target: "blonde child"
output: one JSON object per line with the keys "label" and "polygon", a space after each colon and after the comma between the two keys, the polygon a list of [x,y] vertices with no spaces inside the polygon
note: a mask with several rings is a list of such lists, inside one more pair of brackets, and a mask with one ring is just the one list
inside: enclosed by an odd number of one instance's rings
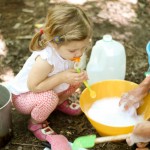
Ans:
{"label": "blonde child", "polygon": [[40,140],[45,141],[47,136],[55,133],[49,126],[46,120],[52,112],[56,109],[70,115],[77,115],[81,114],[81,110],[78,103],[73,103],[69,102],[68,98],[71,94],[75,92],[76,90],[84,80],[87,80],[87,75],[85,71],[81,71],[81,73],[77,73],[74,67],[74,63],[73,59],[78,58],[82,56],[89,45],[92,34],[92,29],[91,22],[81,8],[70,4],[63,3],[54,5],[50,8],[46,20],[45,25],[42,30],[34,35],[30,43],[29,48],[32,52],[32,55],[28,58],[23,67],[20,71],[16,76],[14,80],[6,84],[6,87],[10,90],[13,95],[12,103],[16,109],[20,112],[24,114],[30,114],[31,118],[28,123],[28,129]]}
{"label": "blonde child", "polygon": [[[120,101],[120,105],[125,104],[124,106],[127,111],[130,107],[131,107],[138,104],[138,103],[140,104],[143,98],[149,93],[150,87],[150,76],[148,76],[141,82],[137,88],[130,91],[124,95],[122,97]],[[143,121],[135,126],[132,134],[130,138],[126,139],[127,142],[129,146],[134,145],[132,144],[137,143],[137,147],[139,147],[135,149],[138,150],[148,150],[148,148],[146,148],[147,142],[150,142],[150,121]]]}

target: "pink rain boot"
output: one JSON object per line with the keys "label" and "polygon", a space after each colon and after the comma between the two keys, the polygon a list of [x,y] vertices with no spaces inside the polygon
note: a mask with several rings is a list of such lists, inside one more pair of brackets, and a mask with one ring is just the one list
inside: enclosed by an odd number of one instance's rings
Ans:
{"label": "pink rain boot", "polygon": [[48,141],[51,145],[51,149],[54,150],[72,150],[71,146],[68,141],[66,137],[62,135],[47,135],[46,137],[46,141]]}
{"label": "pink rain boot", "polygon": [[46,121],[40,124],[34,124],[30,121],[29,120],[28,127],[28,131],[29,129],[32,133],[33,131],[33,133],[36,137],[37,138],[42,141],[46,141],[46,137],[47,135],[51,135],[56,134],[48,125],[48,122]]}
{"label": "pink rain boot", "polygon": [[75,102],[71,102],[71,100],[65,100],[62,104],[58,105],[56,109],[66,114],[74,116],[80,115],[82,113],[79,103]]}

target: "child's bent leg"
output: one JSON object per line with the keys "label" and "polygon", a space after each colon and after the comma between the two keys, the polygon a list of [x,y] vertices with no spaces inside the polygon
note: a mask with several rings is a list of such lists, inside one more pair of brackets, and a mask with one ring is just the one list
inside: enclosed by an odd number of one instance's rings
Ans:
{"label": "child's bent leg", "polygon": [[66,114],[71,115],[75,115],[73,116],[77,115],[80,115],[82,112],[79,104],[79,100],[75,100],[75,101],[68,100],[68,97],[72,95],[77,89],[78,87],[79,89],[80,85],[79,83],[78,85],[70,86],[69,89],[68,89],[60,94],[59,97],[59,98],[61,102],[58,106],[57,109],[58,110]]}
{"label": "child's bent leg", "polygon": [[59,99],[57,95],[54,91],[46,91],[48,92],[43,92],[37,93],[29,92],[16,96],[14,96],[13,100],[13,104],[16,109],[20,112],[24,114],[31,114],[31,117],[38,122],[42,122],[46,120],[51,113],[55,109],[58,104]]}
{"label": "child's bent leg", "polygon": [[36,121],[38,122],[42,122],[45,121],[54,110],[58,104],[59,99],[57,95],[57,94],[52,91],[48,91],[50,92],[45,92],[41,94],[40,93],[36,96],[37,100],[38,98],[39,100],[36,106],[32,109],[31,113],[31,117]]}
{"label": "child's bent leg", "polygon": [[46,135],[54,134],[54,131],[49,127],[47,122],[45,121],[58,104],[59,99],[56,93],[52,91],[48,91],[46,92],[37,93],[29,92],[24,94],[18,95],[20,96],[15,96],[15,100],[13,100],[13,103],[16,108],[21,112],[25,114],[31,114],[31,119],[29,122],[28,129],[33,132],[33,133],[38,139],[42,140],[42,141],[46,139]]}

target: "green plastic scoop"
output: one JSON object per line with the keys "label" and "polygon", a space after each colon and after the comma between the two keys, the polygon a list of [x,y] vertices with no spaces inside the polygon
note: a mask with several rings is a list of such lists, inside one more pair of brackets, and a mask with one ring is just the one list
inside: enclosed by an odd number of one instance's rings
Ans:
{"label": "green plastic scoop", "polygon": [[126,139],[126,138],[130,137],[131,134],[125,134],[121,135],[109,136],[96,138],[96,135],[91,135],[83,136],[76,138],[74,142],[73,141],[72,149],[75,150],[79,150],[81,148],[91,148],[95,146],[95,144],[107,142],[121,141]]}

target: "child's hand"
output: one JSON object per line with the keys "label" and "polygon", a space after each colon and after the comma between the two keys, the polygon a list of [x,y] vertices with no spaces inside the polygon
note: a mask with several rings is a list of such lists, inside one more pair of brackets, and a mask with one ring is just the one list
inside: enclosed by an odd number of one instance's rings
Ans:
{"label": "child's hand", "polygon": [[135,126],[133,132],[130,137],[131,138],[126,139],[128,145],[131,146],[135,143],[136,143],[139,148],[147,147],[146,146],[149,141],[150,143],[150,121],[144,121],[140,123]]}
{"label": "child's hand", "polygon": [[138,88],[132,90],[127,93],[123,94],[119,103],[119,106],[123,105],[125,110],[127,110],[131,107],[133,106],[137,109],[142,101],[142,100],[146,95],[147,94],[144,90],[143,86],[139,86]]}
{"label": "child's hand", "polygon": [[64,82],[70,84],[74,84],[81,83],[86,80],[88,79],[86,71],[81,71],[81,73],[77,73],[75,69],[71,69],[67,70],[61,73],[61,74],[63,81]]}
{"label": "child's hand", "polygon": [[124,109],[129,110],[127,109],[140,103],[141,103],[142,99],[147,95],[150,89],[150,76],[149,76],[147,77],[140,83],[138,87],[132,90],[127,93],[126,93],[122,96],[120,101],[119,103],[120,107],[123,103],[124,106]]}

